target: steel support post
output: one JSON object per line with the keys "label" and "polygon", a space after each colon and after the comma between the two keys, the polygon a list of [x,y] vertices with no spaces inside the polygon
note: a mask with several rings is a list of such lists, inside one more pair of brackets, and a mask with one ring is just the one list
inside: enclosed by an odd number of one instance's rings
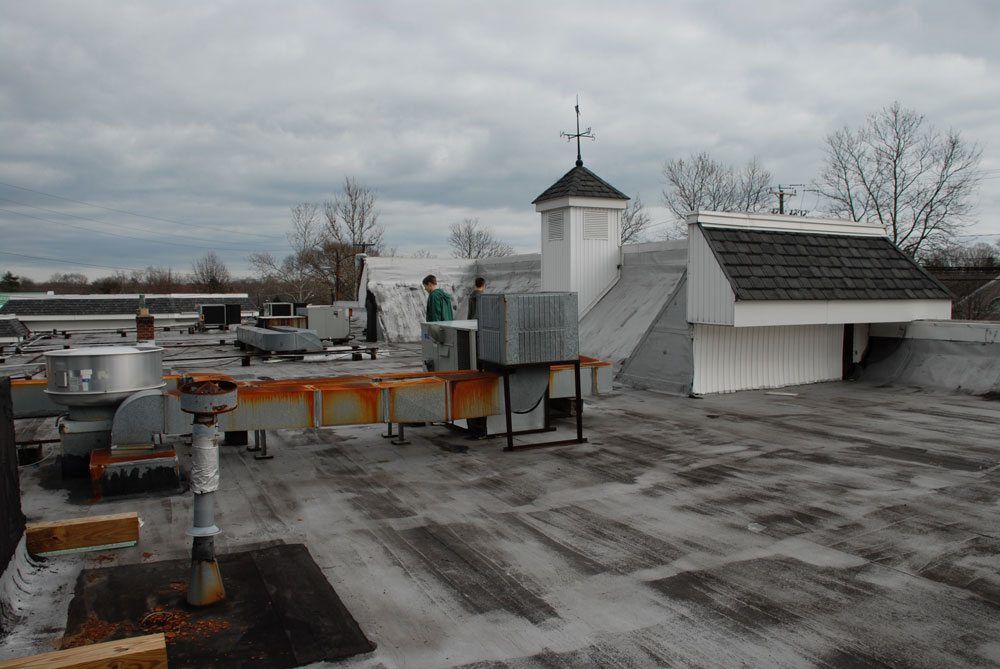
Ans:
{"label": "steel support post", "polygon": [[581,388],[581,372],[579,359],[574,360],[575,388],[576,397],[575,398],[577,441],[581,443],[584,442],[583,431],[583,402]]}
{"label": "steel support post", "polygon": [[405,439],[404,424],[399,422],[398,427],[398,438],[394,439],[390,442],[394,445],[407,445],[412,443]]}
{"label": "steel support post", "polygon": [[507,446],[505,450],[510,451],[514,451],[514,438],[511,400],[510,383],[510,369],[504,366],[503,373],[503,381],[505,412],[505,421],[507,440]]}

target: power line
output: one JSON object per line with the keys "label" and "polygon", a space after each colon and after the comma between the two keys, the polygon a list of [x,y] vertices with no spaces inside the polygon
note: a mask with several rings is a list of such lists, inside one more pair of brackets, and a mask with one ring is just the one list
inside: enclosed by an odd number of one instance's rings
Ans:
{"label": "power line", "polygon": [[[205,245],[189,244],[181,242],[174,242],[163,240],[145,238],[105,231],[95,229],[76,225],[63,221],[56,221],[9,209],[0,207],[0,211],[6,212],[44,222],[51,223],[55,225],[63,225],[72,228],[88,232],[144,242],[158,244],[164,244],[206,250]],[[245,253],[251,250],[231,247],[218,246],[214,246],[215,249],[237,251]],[[0,201],[8,199],[0,197]],[[53,212],[58,214],[61,212]]]}
{"label": "power line", "polygon": [[[142,214],[130,211],[96,204],[72,198],[65,197],[5,182],[0,181],[0,185],[38,194],[49,197],[75,203],[142,218],[184,226],[203,229],[228,230],[220,226],[216,228],[183,222],[170,219]],[[281,238],[277,235],[270,235],[233,230],[230,229],[229,232],[245,235],[269,238]]]}
{"label": "power line", "polygon": [[143,271],[132,268],[92,264],[79,261],[72,261],[64,259],[38,256],[31,255],[8,251],[0,251],[0,254],[36,260],[40,260],[50,262],[55,262],[67,264],[80,267],[86,267],[127,271]]}

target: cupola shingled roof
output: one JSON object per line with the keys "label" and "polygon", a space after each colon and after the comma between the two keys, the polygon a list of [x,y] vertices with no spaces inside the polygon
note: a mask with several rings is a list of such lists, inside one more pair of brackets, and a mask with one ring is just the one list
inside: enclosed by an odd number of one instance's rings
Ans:
{"label": "cupola shingled roof", "polygon": [[532,201],[532,204],[563,197],[585,197],[627,200],[631,199],[578,162],[578,164]]}

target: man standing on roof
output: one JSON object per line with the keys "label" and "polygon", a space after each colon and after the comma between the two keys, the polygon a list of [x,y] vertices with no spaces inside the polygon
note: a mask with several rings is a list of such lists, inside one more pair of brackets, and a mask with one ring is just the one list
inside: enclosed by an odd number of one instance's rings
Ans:
{"label": "man standing on roof", "polygon": [[428,294],[426,313],[426,322],[449,321],[454,320],[451,298],[447,293],[438,287],[435,275],[427,275],[422,282],[423,287]]}
{"label": "man standing on roof", "polygon": [[468,306],[468,314],[467,319],[472,320],[477,319],[478,297],[485,291],[486,285],[486,280],[482,277],[476,277],[474,284],[474,289],[469,299]]}

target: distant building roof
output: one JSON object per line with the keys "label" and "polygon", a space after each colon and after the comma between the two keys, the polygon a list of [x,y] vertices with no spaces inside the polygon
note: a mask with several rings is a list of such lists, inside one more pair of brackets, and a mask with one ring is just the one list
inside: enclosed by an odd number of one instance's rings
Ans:
{"label": "distant building roof", "polygon": [[1000,266],[984,267],[971,267],[967,266],[951,267],[924,265],[924,269],[949,289],[958,300],[975,292],[1000,276]]}
{"label": "distant building roof", "polygon": [[630,198],[582,165],[576,165],[534,200],[531,204],[536,204],[543,201],[565,197],[585,197],[628,200]]}
{"label": "distant building roof", "polygon": [[22,338],[27,337],[30,333],[29,329],[19,319],[12,317],[6,317],[0,316],[0,338]]}
{"label": "distant building roof", "polygon": [[[0,307],[0,314],[14,314],[25,317],[36,316],[86,315],[96,316],[113,315],[134,315],[139,307],[140,301],[138,295],[116,295],[94,296],[48,296],[25,298],[13,298]],[[182,296],[147,296],[145,302],[151,314],[166,314],[197,313],[199,304],[239,304],[243,310],[253,310],[254,306],[246,295],[186,295]]]}
{"label": "distant building roof", "polygon": [[704,235],[729,281],[738,300],[831,300],[952,299],[948,290],[884,237],[702,227]]}

